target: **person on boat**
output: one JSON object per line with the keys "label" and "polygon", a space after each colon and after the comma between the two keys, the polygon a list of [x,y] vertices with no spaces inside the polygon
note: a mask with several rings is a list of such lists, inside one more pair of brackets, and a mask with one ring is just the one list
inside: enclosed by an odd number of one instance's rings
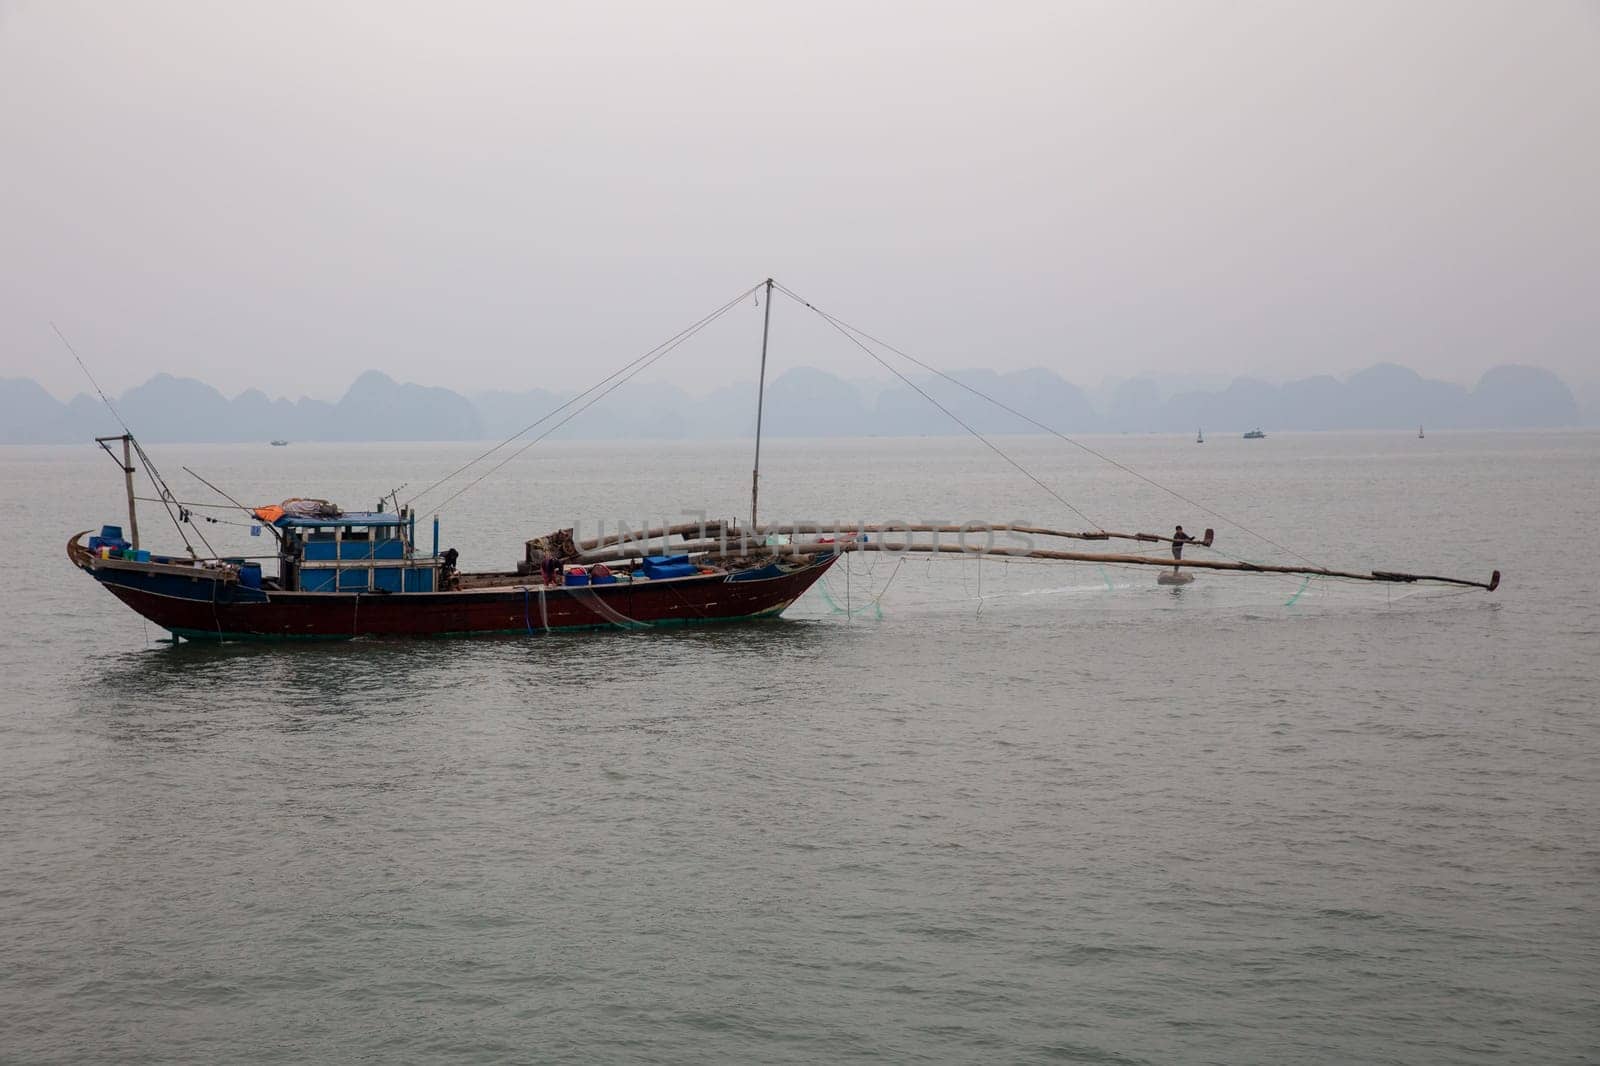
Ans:
{"label": "person on boat", "polygon": [[457,572],[457,562],[460,554],[457,549],[451,548],[442,553],[438,579],[438,589],[442,591],[459,587]]}
{"label": "person on boat", "polygon": [[553,554],[546,553],[541,560],[541,572],[543,581],[547,585],[555,585],[560,584],[562,577],[562,567]]}
{"label": "person on boat", "polygon": [[1175,562],[1181,558],[1184,545],[1197,539],[1185,533],[1182,525],[1177,525],[1171,539],[1172,543],[1172,554],[1175,561],[1174,573],[1178,573],[1180,568]]}

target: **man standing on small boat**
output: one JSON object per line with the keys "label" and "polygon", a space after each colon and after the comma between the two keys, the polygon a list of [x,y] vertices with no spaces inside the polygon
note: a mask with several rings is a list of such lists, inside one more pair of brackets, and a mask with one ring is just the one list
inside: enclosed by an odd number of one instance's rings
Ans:
{"label": "man standing on small boat", "polygon": [[1172,538],[1172,554],[1175,561],[1173,572],[1178,573],[1180,569],[1176,562],[1181,559],[1184,544],[1197,540],[1185,533],[1182,526],[1178,525]]}

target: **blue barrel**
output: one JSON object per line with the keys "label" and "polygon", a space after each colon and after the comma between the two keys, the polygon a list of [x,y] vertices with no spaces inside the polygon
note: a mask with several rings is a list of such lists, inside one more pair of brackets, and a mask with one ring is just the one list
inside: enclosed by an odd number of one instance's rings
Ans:
{"label": "blue barrel", "polygon": [[246,562],[241,565],[239,575],[239,584],[245,588],[260,590],[262,586],[262,571],[260,563],[252,562]]}

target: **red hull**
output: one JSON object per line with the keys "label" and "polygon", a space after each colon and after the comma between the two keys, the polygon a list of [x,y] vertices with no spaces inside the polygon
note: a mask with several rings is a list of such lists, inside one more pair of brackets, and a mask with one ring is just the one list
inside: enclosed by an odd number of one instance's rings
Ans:
{"label": "red hull", "polygon": [[203,589],[212,583],[203,580],[175,595],[170,584],[157,591],[126,570],[96,574],[113,594],[142,616],[177,635],[193,639],[349,638],[359,636],[434,636],[503,633],[535,634],[562,629],[631,628],[664,625],[728,622],[775,616],[785,610],[838,559],[830,554],[801,569],[761,579],[731,580],[724,574],[587,587],[517,586],[478,590],[393,595],[265,592],[254,602],[230,602],[226,589],[219,586],[214,598]]}

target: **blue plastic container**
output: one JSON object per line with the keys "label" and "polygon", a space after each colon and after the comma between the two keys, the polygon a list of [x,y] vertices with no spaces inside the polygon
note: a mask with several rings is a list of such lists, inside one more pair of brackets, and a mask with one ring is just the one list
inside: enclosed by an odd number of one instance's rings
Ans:
{"label": "blue plastic container", "polygon": [[644,568],[645,576],[655,580],[691,576],[698,573],[698,567],[688,563],[653,566],[647,564]]}
{"label": "blue plastic container", "polygon": [[590,584],[589,576],[587,572],[579,570],[574,570],[565,572],[564,579],[564,584],[569,587],[574,586],[586,586]]}
{"label": "blue plastic container", "polygon": [[131,546],[123,536],[122,527],[115,525],[104,525],[99,535],[90,537],[88,543],[89,551],[96,553],[102,547],[107,547],[119,552]]}
{"label": "blue plastic container", "polygon": [[262,588],[262,572],[260,563],[248,562],[241,565],[239,575],[239,583],[241,587],[258,590]]}
{"label": "blue plastic container", "polygon": [[642,570],[645,576],[652,579],[663,579],[690,576],[698,573],[698,568],[690,562],[687,555],[647,557],[642,562]]}
{"label": "blue plastic container", "polygon": [[143,563],[147,563],[151,562],[151,553],[147,550],[139,549],[134,552],[135,562]]}

